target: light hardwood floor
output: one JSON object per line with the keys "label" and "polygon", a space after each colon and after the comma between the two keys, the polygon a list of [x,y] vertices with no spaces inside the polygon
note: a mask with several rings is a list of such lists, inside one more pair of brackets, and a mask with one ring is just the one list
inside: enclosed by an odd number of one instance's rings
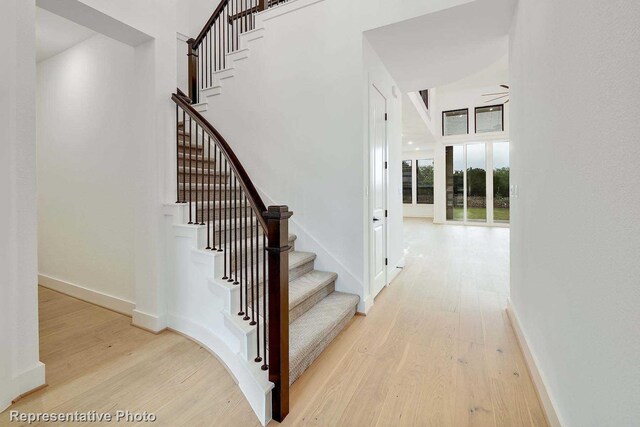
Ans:
{"label": "light hardwood floor", "polygon": [[395,281],[381,292],[368,316],[357,316],[311,367],[292,387],[290,413],[283,426],[506,426],[547,426],[545,417],[505,311],[509,285],[509,230],[504,228],[469,227],[432,225],[425,220],[410,219],[405,222],[405,268]]}
{"label": "light hardwood floor", "polygon": [[[395,281],[381,292],[368,316],[357,316],[293,386],[291,392],[291,411],[283,426],[456,426],[547,426],[542,410],[505,312],[508,289],[508,229],[453,226],[434,226],[423,220],[408,220],[405,224],[405,268]],[[48,387],[25,398],[10,408],[25,411],[104,411],[120,409],[156,412],[158,420],[154,425],[179,426],[258,426],[257,419],[232,378],[215,358],[196,344],[170,331],[155,336],[131,326],[128,318],[43,288],[40,293],[41,360],[46,363]],[[6,412],[0,415],[0,425],[8,425]]]}
{"label": "light hardwood floor", "polygon": [[260,426],[258,420],[238,387],[220,362],[206,350],[195,343],[175,333],[168,331],[155,335],[130,325],[130,318],[41,287],[39,291],[40,341],[41,361],[45,363],[47,387],[20,400],[0,415],[0,426],[17,426],[22,424],[8,421],[9,410],[25,412],[68,412],[81,411],[114,412],[118,410],[155,412],[158,421],[139,425],[176,426]]}

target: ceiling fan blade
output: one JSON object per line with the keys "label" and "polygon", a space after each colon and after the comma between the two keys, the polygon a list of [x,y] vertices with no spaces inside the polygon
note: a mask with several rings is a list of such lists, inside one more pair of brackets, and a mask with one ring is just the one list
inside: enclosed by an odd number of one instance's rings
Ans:
{"label": "ceiling fan blade", "polygon": [[485,96],[500,95],[507,94],[510,92],[501,92],[497,93],[493,93],[483,94],[480,96]]}
{"label": "ceiling fan blade", "polygon": [[500,96],[496,98],[486,101],[485,102],[485,103],[489,103],[496,100],[510,96],[508,95],[503,95],[501,96]]}
{"label": "ceiling fan blade", "polygon": [[502,87],[506,89],[509,89],[509,86],[507,85],[502,85],[501,83],[500,87]]}

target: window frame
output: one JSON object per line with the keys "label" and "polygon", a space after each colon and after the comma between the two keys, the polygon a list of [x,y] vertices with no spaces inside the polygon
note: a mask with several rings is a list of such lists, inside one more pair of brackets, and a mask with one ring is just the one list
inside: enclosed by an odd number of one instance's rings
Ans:
{"label": "window frame", "polygon": [[[413,195],[414,189],[414,178],[413,159],[402,160],[402,201],[403,205],[414,205],[414,199]],[[410,198],[410,202],[405,202],[404,197],[404,186],[405,182],[404,179],[404,170],[405,162],[409,162],[410,172],[410,182],[409,180],[410,188],[410,193],[409,191]]]}
{"label": "window frame", "polygon": [[[450,137],[462,135],[468,135],[469,133],[469,108],[459,108],[461,109],[457,109],[442,111],[442,130],[441,132],[443,137]],[[445,135],[445,115],[448,113],[463,112],[463,110],[466,114],[466,133],[462,134],[449,135]]]}
{"label": "window frame", "polygon": [[495,104],[497,105],[492,105],[476,107],[474,109],[474,134],[478,134],[477,127],[477,118],[478,110],[480,109],[493,108],[498,108],[498,106],[501,110],[501,129],[500,131],[496,131],[482,132],[483,133],[504,132],[504,104]]}

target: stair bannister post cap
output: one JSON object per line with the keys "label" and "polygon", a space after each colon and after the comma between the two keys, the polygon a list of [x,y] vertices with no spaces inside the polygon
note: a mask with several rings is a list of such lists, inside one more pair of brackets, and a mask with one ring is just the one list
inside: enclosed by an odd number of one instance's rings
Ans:
{"label": "stair bannister post cap", "polygon": [[286,219],[290,218],[293,214],[286,205],[273,205],[268,207],[266,213],[265,211],[263,215],[265,219]]}

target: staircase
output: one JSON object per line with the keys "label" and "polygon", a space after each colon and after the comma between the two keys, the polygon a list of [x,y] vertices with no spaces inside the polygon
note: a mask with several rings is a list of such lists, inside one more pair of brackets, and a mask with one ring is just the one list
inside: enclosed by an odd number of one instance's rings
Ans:
{"label": "staircase", "polygon": [[[225,306],[224,315],[230,328],[242,343],[238,357],[261,368],[251,370],[253,376],[268,378],[274,385],[271,398],[273,418],[280,422],[288,414],[288,389],[347,325],[355,314],[359,296],[336,291],[337,273],[315,270],[316,254],[295,250],[296,236],[288,233],[287,221],[290,213],[282,207],[265,208],[246,173],[227,142],[195,109],[187,97],[179,91],[172,98],[176,104],[176,121],[177,203],[185,209],[184,220],[198,231],[201,253],[214,254],[213,282],[219,293],[228,293],[230,302]],[[280,306],[283,301],[289,308],[284,314]],[[276,218],[271,213],[276,212],[283,214]],[[288,353],[285,358],[279,351]],[[287,293],[284,299],[280,291]]]}

